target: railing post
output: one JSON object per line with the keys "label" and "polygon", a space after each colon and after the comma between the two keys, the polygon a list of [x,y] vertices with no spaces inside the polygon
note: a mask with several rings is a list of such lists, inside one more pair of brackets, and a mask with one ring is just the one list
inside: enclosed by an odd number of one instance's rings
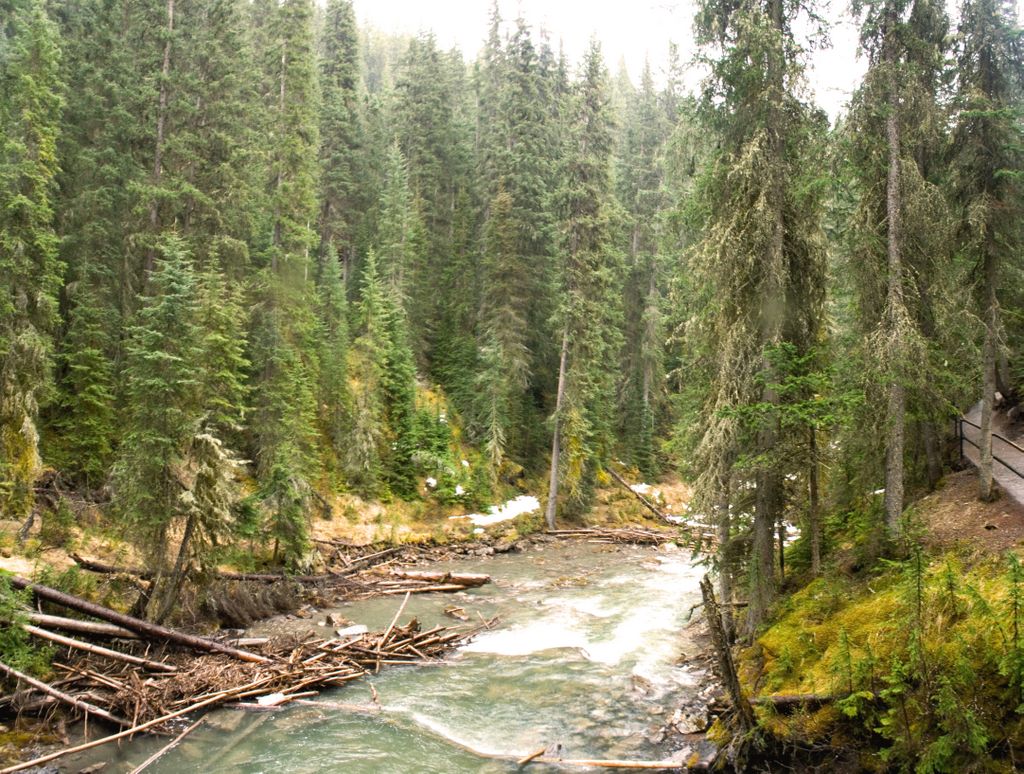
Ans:
{"label": "railing post", "polygon": [[964,433],[963,418],[958,416],[957,420],[959,448],[960,456],[960,460],[964,460]]}

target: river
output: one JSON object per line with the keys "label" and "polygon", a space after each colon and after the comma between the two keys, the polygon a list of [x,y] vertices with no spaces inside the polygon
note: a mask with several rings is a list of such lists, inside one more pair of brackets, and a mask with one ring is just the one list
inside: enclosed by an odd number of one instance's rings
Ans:
{"label": "river", "polygon": [[[371,683],[379,698],[380,712],[372,715],[314,706],[292,706],[265,712],[217,710],[181,744],[146,771],[156,774],[176,772],[309,772],[342,770],[354,774],[508,772],[520,770],[514,763],[490,760],[470,752],[523,756],[545,747],[566,758],[662,760],[689,754],[680,735],[667,728],[677,708],[708,682],[702,667],[680,665],[680,656],[699,649],[686,627],[692,606],[700,600],[698,581],[703,571],[682,551],[572,541],[539,545],[521,553],[455,560],[437,568],[491,574],[493,583],[462,593],[413,595],[402,616],[402,623],[414,616],[425,626],[458,623],[443,611],[457,605],[472,622],[498,617],[496,622],[438,666],[388,668],[371,678],[320,694],[319,701],[371,704]],[[374,629],[388,626],[402,600],[396,596],[354,602],[319,612],[311,620],[271,620],[255,628],[253,634],[307,629],[325,637],[324,615],[330,612]],[[145,737],[118,750],[103,748],[69,762],[78,768],[106,760],[104,773],[129,771],[167,741]],[[556,771],[557,767],[535,765],[531,771]]]}

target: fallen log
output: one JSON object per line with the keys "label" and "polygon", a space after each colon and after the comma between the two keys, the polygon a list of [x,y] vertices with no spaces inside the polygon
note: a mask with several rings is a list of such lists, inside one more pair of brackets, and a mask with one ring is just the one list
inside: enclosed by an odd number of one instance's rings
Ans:
{"label": "fallen log", "polygon": [[89,702],[79,699],[44,682],[38,680],[16,670],[0,661],[0,671],[15,680],[23,682],[44,693],[81,711],[103,719],[122,727],[131,725],[130,721],[121,718]]}
{"label": "fallen log", "polygon": [[139,635],[128,629],[110,624],[79,619],[75,619],[33,612],[28,612],[27,617],[31,623],[52,628],[56,628],[77,633],[105,637],[127,639],[137,639]]}
{"label": "fallen log", "polygon": [[444,584],[456,584],[468,587],[476,587],[484,585],[491,581],[491,577],[485,574],[471,573],[457,573],[433,571],[424,571],[393,569],[389,572],[392,577],[410,580],[418,580]]}
{"label": "fallen log", "polygon": [[666,515],[651,502],[645,498],[642,494],[634,489],[616,472],[610,466],[606,469],[610,476],[626,489],[660,520],[667,521]]}
{"label": "fallen log", "polygon": [[452,592],[459,591],[464,591],[467,587],[460,584],[440,584],[438,585],[419,586],[410,588],[406,587],[385,589],[379,590],[378,594],[385,595],[390,595],[406,593]]}
{"label": "fallen log", "polygon": [[769,705],[780,711],[784,710],[805,709],[817,708],[834,702],[842,698],[831,694],[811,693],[807,694],[779,694],[753,697],[749,699],[751,705],[758,706]]}
{"label": "fallen log", "polygon": [[11,576],[10,581],[15,588],[30,590],[39,598],[67,608],[72,609],[128,629],[147,638],[171,642],[197,650],[221,653],[242,661],[258,663],[271,663],[270,659],[261,655],[229,646],[211,639],[186,634],[121,613],[41,584],[37,584],[19,576]]}
{"label": "fallen log", "polygon": [[30,625],[24,625],[24,629],[34,636],[69,647],[145,668],[152,671],[169,672],[176,672],[178,668],[165,663],[148,659],[77,640]]}

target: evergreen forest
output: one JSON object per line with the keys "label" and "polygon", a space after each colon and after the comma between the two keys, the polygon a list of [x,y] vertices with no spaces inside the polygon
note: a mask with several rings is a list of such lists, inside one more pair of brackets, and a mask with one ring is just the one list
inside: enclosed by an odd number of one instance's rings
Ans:
{"label": "evergreen forest", "polygon": [[616,472],[641,482],[677,474],[695,487],[689,513],[717,531],[716,582],[720,600],[746,599],[741,618],[722,608],[731,636],[753,636],[784,590],[778,552],[787,521],[801,530],[791,558],[816,577],[850,534],[875,557],[899,556],[908,529],[905,508],[937,485],[953,459],[954,419],[980,403],[978,498],[993,499],[993,417],[1024,398],[1024,37],[1015,0],[855,0],[850,8],[867,72],[840,114],[830,118],[814,100],[807,73],[811,54],[830,45],[821,2],[699,0],[687,57],[668,43],[667,67],[647,67],[636,81],[605,58],[596,38],[580,61],[568,61],[553,33],[493,9],[476,58],[442,48],[430,32],[403,38],[358,25],[351,0],[0,0],[0,509],[4,520],[28,525],[68,491],[99,506],[105,526],[132,544],[155,577],[141,612],[154,621],[170,616],[185,580],[198,581],[243,540],[274,567],[304,572],[312,563],[311,521],[328,517],[339,492],[386,504],[428,501],[452,509],[476,510],[526,490],[539,496],[548,527],[585,522],[596,493]]}

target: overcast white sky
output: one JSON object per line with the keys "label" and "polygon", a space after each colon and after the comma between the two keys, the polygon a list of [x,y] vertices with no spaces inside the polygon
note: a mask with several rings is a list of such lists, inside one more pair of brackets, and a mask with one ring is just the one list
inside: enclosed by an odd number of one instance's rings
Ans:
{"label": "overcast white sky", "polygon": [[[623,60],[635,84],[647,56],[656,72],[664,69],[670,39],[679,46],[682,59],[686,61],[694,54],[691,36],[691,21],[695,10],[691,0],[499,0],[501,15],[507,21],[522,15],[532,27],[546,27],[555,47],[562,41],[571,62],[578,63],[593,34],[600,40],[610,69],[614,74]],[[443,48],[457,47],[470,59],[475,57],[487,34],[490,0],[353,0],[359,21],[386,32],[413,34],[432,29]],[[855,58],[856,31],[845,18],[848,0],[835,0],[829,15],[839,22],[832,30],[833,49],[816,53],[811,81],[819,103],[834,117],[860,78],[864,65]]]}

